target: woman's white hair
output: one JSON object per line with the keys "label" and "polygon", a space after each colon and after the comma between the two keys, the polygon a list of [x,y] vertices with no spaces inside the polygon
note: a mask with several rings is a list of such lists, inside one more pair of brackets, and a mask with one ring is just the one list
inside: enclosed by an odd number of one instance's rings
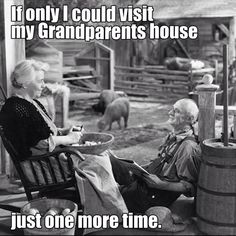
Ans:
{"label": "woman's white hair", "polygon": [[46,71],[49,69],[49,65],[46,63],[32,59],[28,59],[26,60],[20,61],[15,67],[14,71],[12,72],[11,79],[12,84],[14,88],[19,89],[24,87],[24,84],[26,84],[30,82],[35,76],[35,72],[38,71]]}

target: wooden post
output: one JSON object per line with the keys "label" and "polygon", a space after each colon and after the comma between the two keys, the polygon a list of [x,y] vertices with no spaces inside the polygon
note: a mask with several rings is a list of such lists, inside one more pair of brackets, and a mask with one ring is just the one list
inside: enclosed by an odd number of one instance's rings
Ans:
{"label": "wooden post", "polygon": [[229,58],[228,63],[231,64],[235,58],[236,54],[235,53],[235,47],[236,29],[235,17],[233,17],[230,19],[229,26]]}
{"label": "wooden post", "polygon": [[219,64],[218,65],[218,60],[215,59],[214,61],[215,75],[215,84],[219,83],[218,82],[218,72],[219,74],[218,70]]}
{"label": "wooden post", "polygon": [[205,85],[198,85],[196,88],[198,95],[199,115],[199,122],[198,120],[199,129],[198,133],[199,137],[199,141],[202,142],[204,139],[213,138],[215,137],[215,116],[216,96],[216,92],[219,87],[218,85],[212,85],[214,84],[207,85],[203,84]]}
{"label": "wooden post", "polygon": [[[97,59],[101,57],[101,49],[98,45],[97,47],[97,43],[95,41],[95,58],[96,56],[95,65],[97,75],[101,76],[102,70],[101,65],[102,61]],[[101,85],[101,81],[100,79],[96,81],[96,85],[100,88],[102,87]]]}
{"label": "wooden post", "polygon": [[223,91],[224,89],[223,94],[223,120],[224,136],[223,134],[224,140],[224,146],[228,146],[228,45],[223,45]]}
{"label": "wooden post", "polygon": [[[1,29],[0,38],[0,75],[1,79],[0,80],[0,84],[4,92],[0,94],[2,100],[4,97],[3,93],[7,94],[6,74],[5,61],[5,46],[4,48],[5,40],[4,19],[4,2],[2,1],[0,1],[0,31]],[[5,168],[6,160],[5,162],[6,157],[6,153],[3,145],[1,139],[0,142],[0,150],[1,148],[0,155],[0,174],[5,174],[6,172],[6,166]],[[1,109],[1,104],[0,107]]]}
{"label": "wooden post", "polygon": [[[11,96],[11,89],[10,76],[17,62],[25,58],[25,39],[11,39],[11,25],[15,24],[16,22],[11,22],[11,6],[16,5],[20,5],[24,6],[24,0],[8,0],[6,1],[0,1],[0,13],[1,17],[0,28],[2,34],[0,38],[1,39],[0,43],[1,51],[0,49],[1,59],[1,82],[5,91],[7,96]],[[10,160],[9,156],[1,145],[1,173],[6,174],[14,175],[13,165]],[[22,22],[17,22],[17,24],[25,23],[23,19]]]}
{"label": "wooden post", "polygon": [[233,122],[233,138],[236,139],[236,115],[234,115]]}
{"label": "wooden post", "polygon": [[113,91],[114,91],[115,74],[115,68],[114,70],[115,64],[115,59],[114,50],[110,49],[110,86],[109,84],[110,88],[109,89]]}
{"label": "wooden post", "polygon": [[113,92],[114,88],[115,74],[115,59],[114,50],[106,46],[105,45],[98,42],[96,42],[96,44],[100,49],[100,50],[102,49],[109,53],[109,67],[108,84],[108,89],[112,90]]}
{"label": "wooden post", "polygon": [[16,5],[20,5],[24,6],[24,1],[22,0],[7,0],[9,1],[4,1],[4,14],[5,34],[5,43],[4,47],[6,52],[5,65],[6,69],[7,81],[7,95],[11,95],[11,88],[10,77],[13,70],[16,64],[20,61],[24,59],[25,59],[25,40],[23,39],[12,39],[11,34],[11,26],[14,25],[18,24],[20,25],[24,23],[24,19],[20,22],[12,22],[11,19],[11,6]]}

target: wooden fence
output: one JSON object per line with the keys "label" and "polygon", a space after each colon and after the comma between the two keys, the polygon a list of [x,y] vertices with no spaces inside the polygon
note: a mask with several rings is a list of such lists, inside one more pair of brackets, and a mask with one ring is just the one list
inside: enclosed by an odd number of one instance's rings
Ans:
{"label": "wooden fence", "polygon": [[210,68],[198,70],[185,71],[169,70],[162,66],[155,66],[135,67],[115,66],[115,90],[121,90],[125,92],[131,96],[158,97],[174,96],[180,96],[182,97],[188,95],[188,93],[192,91],[201,79],[204,74],[207,73],[213,74],[214,70],[213,68]]}

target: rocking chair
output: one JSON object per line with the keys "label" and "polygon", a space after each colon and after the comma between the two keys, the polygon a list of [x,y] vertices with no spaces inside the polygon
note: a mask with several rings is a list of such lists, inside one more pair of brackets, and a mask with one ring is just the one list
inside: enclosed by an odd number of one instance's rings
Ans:
{"label": "rocking chair", "polygon": [[[30,157],[25,160],[21,160],[16,150],[13,146],[11,142],[7,139],[4,133],[3,127],[0,124],[0,135],[2,139],[3,144],[10,156],[21,180],[23,186],[27,197],[28,201],[32,200],[33,198],[32,192],[38,192],[37,197],[62,198],[74,201],[78,204],[79,209],[82,209],[79,192],[75,176],[75,172],[73,166],[72,160],[70,156],[71,155],[77,156],[82,162],[84,158],[79,151],[73,150],[69,148],[58,148],[51,152],[49,152],[43,155],[33,156]],[[0,208],[13,211],[19,211],[19,208],[7,205],[0,204]],[[63,157],[63,165],[61,161]],[[66,171],[64,170],[66,165]]]}

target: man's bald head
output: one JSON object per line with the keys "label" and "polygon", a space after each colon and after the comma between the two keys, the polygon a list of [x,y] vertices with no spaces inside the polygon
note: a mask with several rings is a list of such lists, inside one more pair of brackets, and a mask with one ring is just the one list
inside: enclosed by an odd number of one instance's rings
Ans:
{"label": "man's bald head", "polygon": [[193,100],[186,98],[185,98],[177,101],[173,106],[173,107],[169,113],[169,123],[177,130],[185,129],[185,128],[190,126],[196,122],[198,118],[198,114],[199,112],[198,108],[196,104]]}
{"label": "man's bald head", "polygon": [[198,106],[196,104],[192,99],[184,98],[185,99],[181,99],[176,102],[175,105],[178,105],[179,109],[185,114],[186,114],[187,118],[189,118],[191,119],[191,123],[195,123],[197,121],[199,112]]}

